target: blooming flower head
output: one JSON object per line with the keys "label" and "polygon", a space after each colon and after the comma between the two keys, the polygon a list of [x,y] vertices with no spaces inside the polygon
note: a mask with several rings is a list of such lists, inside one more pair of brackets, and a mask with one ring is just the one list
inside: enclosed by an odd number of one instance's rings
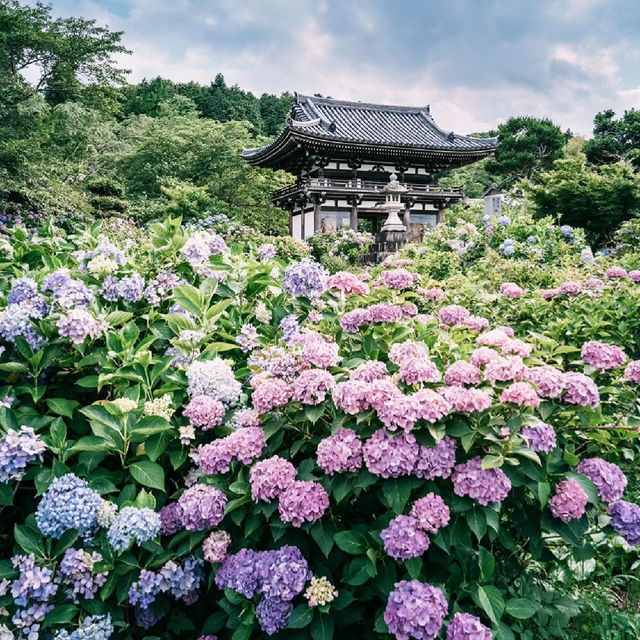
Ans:
{"label": "blooming flower head", "polygon": [[303,296],[310,297],[314,297],[322,293],[325,289],[327,277],[327,273],[321,265],[307,258],[289,265],[285,271],[282,286],[284,291],[295,297]]}
{"label": "blooming flower head", "polygon": [[387,368],[385,363],[377,360],[367,360],[351,371],[349,375],[350,380],[360,380],[366,382],[371,382],[374,380],[381,379],[387,376]]}
{"label": "blooming flower head", "polygon": [[507,356],[494,359],[486,364],[484,376],[493,386],[497,382],[504,382],[512,380],[519,380],[524,376],[526,368],[520,356]]}
{"label": "blooming flower head", "polygon": [[521,297],[524,293],[523,289],[522,289],[516,284],[512,282],[506,282],[501,284],[500,288],[500,292],[507,297],[513,299]]}
{"label": "blooming flower head", "polygon": [[10,480],[21,480],[28,464],[36,460],[41,459],[46,447],[40,438],[31,427],[21,426],[19,430],[10,429],[0,440],[0,483],[6,483]]}
{"label": "blooming flower head", "polygon": [[491,407],[492,403],[491,397],[487,392],[480,389],[457,386],[451,386],[447,387],[439,387],[438,392],[451,405],[451,411],[463,413],[469,413],[483,411]]}
{"label": "blooming flower head", "polygon": [[625,362],[627,358],[623,350],[619,346],[594,341],[590,341],[582,345],[581,356],[583,361],[602,371],[622,366]]}
{"label": "blooming flower head", "polygon": [[370,406],[369,402],[370,384],[359,380],[348,380],[336,384],[332,392],[332,396],[335,406],[348,414],[354,415],[368,409]]}
{"label": "blooming flower head", "polygon": [[556,446],[556,435],[552,426],[541,422],[540,424],[533,426],[526,426],[521,428],[521,434],[528,447],[534,451],[541,451],[549,454]]}
{"label": "blooming flower head", "polygon": [[418,520],[411,516],[402,515],[398,515],[390,521],[389,526],[380,533],[387,554],[397,560],[405,560],[414,557],[420,557],[429,547],[430,541],[424,530],[421,526]]}
{"label": "blooming flower head", "polygon": [[511,403],[528,407],[534,409],[538,407],[540,403],[540,399],[535,390],[528,382],[515,382],[503,390],[499,400],[503,403]]}
{"label": "blooming flower head", "polygon": [[326,282],[326,289],[329,290],[336,289],[347,295],[368,295],[370,291],[369,285],[364,282],[353,273],[344,271],[340,271],[329,277]]}
{"label": "blooming flower head", "polygon": [[169,421],[173,415],[174,411],[172,407],[172,397],[168,394],[163,394],[162,396],[146,401],[144,404],[143,416],[159,416],[164,418]]}
{"label": "blooming flower head", "polygon": [[389,595],[384,615],[384,620],[390,632],[398,640],[409,640],[413,638],[420,640],[433,640],[437,637],[448,611],[448,604],[442,590],[417,580],[403,581],[394,584],[395,588]]}
{"label": "blooming flower head", "polygon": [[591,378],[581,373],[575,372],[569,372],[564,374],[565,390],[562,400],[565,403],[575,405],[595,407],[598,405],[600,400],[598,388]]}
{"label": "blooming flower head", "polygon": [[186,374],[188,382],[187,391],[191,397],[202,395],[207,395],[221,402],[226,406],[232,406],[236,404],[241,392],[241,384],[234,377],[233,370],[222,358],[215,358],[211,360],[198,360],[193,362],[187,367]]}
{"label": "blooming flower head", "polygon": [[588,498],[586,494],[578,482],[572,480],[560,481],[556,486],[555,493],[549,503],[550,509],[553,516],[567,522],[573,519],[580,519],[584,514]]}
{"label": "blooming flower head", "polygon": [[317,464],[323,471],[329,475],[336,473],[357,471],[362,466],[362,444],[358,436],[355,431],[341,427],[336,433],[320,441],[317,448]]}
{"label": "blooming flower head", "polygon": [[425,496],[415,501],[411,509],[410,514],[425,531],[435,534],[449,523],[450,517],[450,510],[439,495],[431,492]]}
{"label": "blooming flower head", "polygon": [[382,280],[386,286],[398,290],[402,290],[413,286],[415,279],[412,273],[403,268],[396,268],[398,269],[389,270],[382,272]]}
{"label": "blooming flower head", "polygon": [[93,599],[97,591],[107,581],[107,572],[94,572],[94,564],[102,560],[102,555],[95,551],[90,553],[81,549],[70,548],[66,550],[58,568],[58,575],[64,585],[68,587],[68,594],[75,599],[79,597],[89,600]]}
{"label": "blooming flower head", "polygon": [[449,436],[445,436],[433,447],[423,445],[419,446],[418,453],[414,463],[413,474],[418,477],[431,480],[437,477],[448,478],[451,474],[455,464],[457,444],[455,440]]}
{"label": "blooming flower head", "polygon": [[285,522],[289,522],[295,527],[299,527],[305,522],[313,522],[321,518],[329,505],[329,498],[324,488],[319,483],[311,481],[295,481],[280,494],[278,508],[281,519]]}
{"label": "blooming flower head", "polygon": [[367,468],[371,473],[386,478],[411,475],[420,451],[420,446],[413,435],[409,433],[402,433],[393,437],[388,435],[384,429],[379,429],[363,444],[363,457]]}
{"label": "blooming flower head", "polygon": [[292,396],[293,390],[291,386],[283,380],[276,378],[268,378],[260,383],[258,387],[254,390],[252,397],[253,406],[258,414],[264,414],[288,403]]}
{"label": "blooming flower head", "polygon": [[405,358],[399,368],[398,376],[405,384],[412,385],[423,383],[435,383],[440,381],[441,375],[436,366],[433,362],[426,358]]}
{"label": "blooming flower head", "polygon": [[210,533],[208,537],[204,541],[202,546],[204,558],[207,561],[211,563],[217,563],[223,561],[227,554],[227,549],[231,542],[231,537],[226,531],[218,530]]}
{"label": "blooming flower head", "polygon": [[190,421],[193,426],[201,428],[205,430],[211,429],[222,424],[225,413],[225,406],[218,400],[206,395],[195,395],[190,401],[183,413]]}
{"label": "blooming flower head", "polygon": [[481,373],[478,367],[471,363],[463,360],[458,360],[450,365],[445,372],[445,383],[448,385],[459,385],[457,386],[468,384],[470,385],[479,384],[481,380]]}
{"label": "blooming flower head", "polygon": [[576,471],[585,475],[592,481],[597,488],[600,499],[604,502],[615,502],[621,498],[627,485],[627,478],[620,468],[615,463],[610,463],[599,457],[595,457],[582,460],[577,466]]}
{"label": "blooming flower head", "polygon": [[165,505],[160,511],[161,531],[161,535],[172,535],[183,529],[182,516],[182,507],[176,502]]}
{"label": "blooming flower head", "polygon": [[328,391],[334,387],[335,381],[332,375],[327,371],[320,369],[310,369],[300,373],[293,385],[293,399],[308,405],[316,405],[322,403],[326,398]]}
{"label": "blooming flower head", "polygon": [[56,325],[58,328],[60,336],[70,338],[73,343],[78,344],[83,343],[86,338],[90,337],[94,339],[98,337],[102,331],[106,329],[106,324],[102,321],[97,320],[86,310],[82,308],[76,308],[69,311],[58,319]]}
{"label": "blooming flower head", "polygon": [[468,613],[462,613],[458,612],[454,616],[447,629],[446,640],[492,640],[492,635],[489,629],[483,624],[479,618]]}
{"label": "blooming flower head", "polygon": [[184,528],[191,531],[202,531],[218,525],[222,520],[227,500],[226,495],[217,488],[202,484],[197,484],[185,490],[178,501],[182,513],[181,517]]}
{"label": "blooming flower head", "polygon": [[469,317],[470,313],[466,308],[458,305],[448,305],[439,310],[438,317],[440,322],[446,325],[458,325],[463,323]]}
{"label": "blooming flower head", "polygon": [[117,551],[125,551],[133,541],[140,543],[153,539],[159,534],[161,526],[160,515],[152,510],[148,508],[124,507],[116,516],[108,530],[107,535],[110,544]]}
{"label": "blooming flower head", "polygon": [[621,267],[616,266],[606,269],[605,276],[610,279],[618,279],[627,278],[628,274],[626,270]]}
{"label": "blooming flower head", "polygon": [[329,580],[325,576],[319,577],[313,576],[304,594],[304,596],[307,600],[309,607],[322,606],[328,604],[338,597],[338,592]]}
{"label": "blooming flower head", "polygon": [[43,535],[58,538],[66,531],[70,529],[76,529],[82,536],[87,537],[97,528],[97,515],[102,503],[102,499],[96,491],[89,488],[87,481],[69,473],[53,481],[42,498],[36,512],[36,522]]}
{"label": "blooming flower head", "polygon": [[625,369],[624,374],[624,380],[638,384],[640,384],[640,360],[636,360],[629,363]]}
{"label": "blooming flower head", "polygon": [[465,463],[456,466],[452,475],[455,494],[461,496],[468,496],[485,506],[491,502],[500,502],[505,499],[511,488],[511,482],[500,468],[482,469],[482,461],[480,457],[476,457]]}
{"label": "blooming flower head", "polygon": [[417,404],[412,397],[401,394],[396,394],[376,408],[379,420],[390,430],[393,431],[400,429],[410,432],[419,416]]}
{"label": "blooming flower head", "polygon": [[609,505],[607,512],[611,519],[611,523],[614,530],[622,536],[628,544],[633,545],[640,543],[640,507],[636,504],[620,500]]}
{"label": "blooming flower head", "polygon": [[535,367],[527,368],[524,373],[524,378],[530,382],[535,386],[539,396],[545,398],[554,398],[560,395],[565,388],[564,373],[549,365],[544,365]]}
{"label": "blooming flower head", "polygon": [[288,625],[290,616],[293,610],[293,605],[278,598],[262,598],[256,608],[256,616],[261,629],[268,635],[272,635],[283,629]]}
{"label": "blooming flower head", "polygon": [[269,502],[291,486],[295,480],[296,470],[290,462],[277,456],[272,457],[261,461],[253,465],[250,474],[250,481],[253,500],[263,500]]}

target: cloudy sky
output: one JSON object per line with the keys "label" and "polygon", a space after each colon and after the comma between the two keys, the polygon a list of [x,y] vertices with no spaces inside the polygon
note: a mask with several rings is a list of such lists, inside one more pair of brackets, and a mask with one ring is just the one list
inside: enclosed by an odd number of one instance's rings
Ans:
{"label": "cloudy sky", "polygon": [[594,113],[609,107],[619,112],[640,105],[640,0],[136,0],[53,0],[54,14],[92,17],[113,29],[125,31],[124,44],[134,52],[122,60],[131,71],[131,82],[160,75],[178,81],[210,82],[218,71],[223,73],[228,84],[237,84],[256,93],[291,91],[329,95],[338,98],[406,105],[429,105],[440,126],[462,133],[487,130],[512,115],[549,116],[562,127],[584,135],[589,135]]}

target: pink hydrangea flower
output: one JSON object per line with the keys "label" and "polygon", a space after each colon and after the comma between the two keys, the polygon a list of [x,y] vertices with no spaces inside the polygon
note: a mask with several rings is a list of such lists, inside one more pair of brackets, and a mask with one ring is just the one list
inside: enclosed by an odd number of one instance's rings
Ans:
{"label": "pink hydrangea flower", "polygon": [[395,289],[400,290],[412,287],[417,276],[417,274],[413,274],[402,267],[395,269],[383,272],[382,277],[384,284],[388,287]]}
{"label": "pink hydrangea flower", "polygon": [[500,292],[507,297],[514,299],[521,297],[524,293],[524,290],[515,283],[511,282],[506,282],[501,284],[500,288]]}
{"label": "pink hydrangea flower", "polygon": [[466,388],[458,386],[451,386],[447,387],[440,387],[438,391],[450,404],[453,411],[461,413],[469,413],[483,411],[491,407],[492,403],[491,396],[486,392],[480,389],[472,388]]}
{"label": "pink hydrangea flower", "polygon": [[418,417],[418,408],[414,397],[401,394],[396,394],[384,403],[377,407],[377,414],[379,419],[389,430],[394,431],[400,429],[404,431],[411,431]]}
{"label": "pink hydrangea flower", "polygon": [[640,360],[636,360],[629,363],[625,369],[624,374],[624,378],[626,381],[633,382],[640,385]]}
{"label": "pink hydrangea flower", "polygon": [[241,427],[256,427],[261,425],[262,421],[260,417],[255,410],[251,409],[242,409],[234,414],[234,419],[237,424]]}
{"label": "pink hydrangea flower", "polygon": [[326,398],[327,392],[335,386],[335,381],[332,375],[328,372],[322,369],[311,369],[302,372],[293,383],[293,398],[298,401],[308,405],[316,405],[322,403]]}
{"label": "pink hydrangea flower", "polygon": [[473,331],[483,331],[488,328],[489,324],[489,320],[485,317],[474,315],[470,315],[459,325],[465,327]]}
{"label": "pink hydrangea flower", "polygon": [[203,395],[197,395],[192,398],[183,413],[189,420],[192,426],[201,428],[207,430],[218,426],[222,423],[225,413],[225,407],[221,402],[209,396]]}
{"label": "pink hydrangea flower", "polygon": [[428,480],[432,480],[437,477],[448,478],[451,474],[455,464],[457,446],[455,440],[448,436],[446,436],[437,443],[435,447],[425,446],[420,446],[413,470],[414,475],[419,478],[423,478]]}
{"label": "pink hydrangea flower", "polygon": [[280,516],[283,522],[289,522],[298,529],[304,522],[313,522],[321,518],[329,506],[329,498],[321,484],[311,481],[295,481],[280,494],[278,508]]}
{"label": "pink hydrangea flower", "polygon": [[627,278],[628,274],[626,270],[621,267],[615,266],[606,270],[605,275],[608,279],[621,278]]}
{"label": "pink hydrangea flower", "polygon": [[483,470],[481,457],[476,457],[463,464],[456,465],[452,477],[455,494],[461,496],[468,496],[485,506],[492,502],[499,502],[505,499],[511,488],[511,482],[501,469],[495,468]]}
{"label": "pink hydrangea flower", "polygon": [[464,307],[457,305],[450,305],[444,307],[440,310],[438,315],[440,322],[446,325],[458,325],[463,323],[470,316],[470,312]]}
{"label": "pink hydrangea flower", "polygon": [[329,277],[326,282],[326,290],[338,289],[347,295],[355,294],[360,295],[368,295],[370,291],[370,287],[354,274],[350,273],[351,272],[340,271]]}
{"label": "pink hydrangea flower", "polygon": [[519,339],[509,339],[509,341],[502,345],[501,350],[503,355],[507,355],[514,354],[523,357],[529,356],[532,350],[532,346]]}
{"label": "pink hydrangea flower", "polygon": [[628,273],[628,274],[631,279],[634,283],[640,283],[640,270],[633,270]]}
{"label": "pink hydrangea flower", "polygon": [[320,441],[317,448],[317,464],[323,471],[329,475],[336,473],[357,471],[362,466],[362,443],[354,430],[344,428],[340,428],[336,433]]}
{"label": "pink hydrangea flower", "polygon": [[402,515],[398,515],[390,521],[388,527],[380,532],[380,536],[383,541],[385,552],[391,557],[397,560],[404,560],[422,555],[428,550],[430,543],[429,539],[417,520],[410,516]]}
{"label": "pink hydrangea flower", "polygon": [[419,288],[416,292],[427,300],[436,300],[445,298],[446,296],[445,292],[441,289],[437,288],[423,289],[425,288]]}
{"label": "pink hydrangea flower", "polygon": [[565,388],[564,373],[553,367],[548,365],[543,365],[526,369],[523,377],[535,386],[540,397],[547,398],[554,398],[559,396]]}
{"label": "pink hydrangea flower", "polygon": [[349,376],[351,380],[360,380],[366,382],[372,382],[373,380],[385,378],[388,374],[386,364],[383,362],[375,360],[370,360],[363,363],[354,369],[350,371]]}
{"label": "pink hydrangea flower", "polygon": [[619,347],[615,345],[594,341],[590,341],[582,345],[581,356],[583,361],[592,366],[602,371],[618,367],[623,365],[627,358],[625,352]]}
{"label": "pink hydrangea flower", "polygon": [[415,501],[410,511],[410,515],[417,520],[422,529],[431,533],[436,534],[438,530],[445,527],[450,522],[450,511],[448,507],[440,496],[432,492]]}
{"label": "pink hydrangea flower", "polygon": [[420,446],[413,435],[409,433],[402,433],[393,437],[388,435],[383,427],[376,432],[363,444],[363,456],[367,469],[374,474],[386,478],[406,476],[412,474],[420,450]]}
{"label": "pink hydrangea flower", "polygon": [[485,346],[481,346],[473,351],[471,355],[470,360],[471,364],[477,367],[483,367],[493,360],[500,358],[500,354],[492,348]]}
{"label": "pink hydrangea flower", "polygon": [[255,501],[261,500],[268,502],[277,497],[285,490],[292,485],[295,480],[296,470],[290,462],[277,456],[272,457],[255,463],[251,469],[250,474],[250,480],[252,496]]}
{"label": "pink hydrangea flower", "polygon": [[534,388],[528,382],[515,382],[503,390],[499,400],[503,403],[510,403],[528,407],[534,409],[538,407],[540,403],[540,399]]}
{"label": "pink hydrangea flower", "polygon": [[391,362],[397,365],[402,365],[406,360],[413,359],[428,358],[428,350],[425,344],[408,340],[400,343],[395,343],[390,347],[388,358]]}
{"label": "pink hydrangea flower", "polygon": [[583,287],[581,283],[577,281],[564,281],[556,290],[556,295],[562,295],[575,296],[581,292]]}
{"label": "pink hydrangea flower", "polygon": [[434,363],[426,358],[422,357],[420,358],[407,358],[403,360],[398,372],[399,379],[406,384],[411,385],[422,383],[435,383],[441,381],[441,375]]}
{"label": "pink hydrangea flower", "polygon": [[229,444],[229,448],[234,458],[245,464],[250,464],[261,455],[266,445],[264,430],[260,427],[244,427],[236,430],[226,438]]}
{"label": "pink hydrangea flower", "polygon": [[493,384],[497,382],[503,382],[511,380],[520,380],[524,375],[526,367],[519,356],[507,356],[492,360],[485,366],[485,379],[489,381]]}
{"label": "pink hydrangea flower", "polygon": [[336,384],[332,392],[333,401],[336,407],[348,414],[354,415],[366,410],[370,407],[369,400],[370,384],[359,380],[348,380]]}
{"label": "pink hydrangea flower", "polygon": [[565,393],[562,398],[563,402],[568,404],[584,406],[596,407],[600,401],[598,388],[591,378],[581,373],[575,372],[569,372],[564,374],[565,388]]}
{"label": "pink hydrangea flower", "polygon": [[401,394],[401,392],[396,385],[389,378],[374,380],[368,386],[368,401],[371,408],[377,410],[393,398]]}
{"label": "pink hydrangea flower", "polygon": [[447,629],[446,640],[492,640],[493,637],[490,630],[484,625],[478,617],[467,613],[456,612]]}
{"label": "pink hydrangea flower", "polygon": [[476,338],[476,346],[490,346],[502,348],[509,342],[512,337],[502,328],[497,328],[480,335]]}
{"label": "pink hydrangea flower", "polygon": [[472,385],[480,383],[481,379],[481,373],[479,368],[472,363],[462,360],[458,360],[449,366],[445,372],[445,383],[448,385],[458,386],[467,384]]}
{"label": "pink hydrangea flower", "polygon": [[451,405],[441,394],[429,389],[421,389],[411,396],[411,402],[415,405],[418,418],[431,423],[434,423],[450,413],[451,411]]}
{"label": "pink hydrangea flower", "polygon": [[288,403],[291,398],[293,391],[292,386],[280,379],[276,378],[272,378],[262,381],[254,391],[252,397],[253,405],[258,414],[263,414]]}
{"label": "pink hydrangea flower", "polygon": [[588,499],[586,494],[578,482],[570,480],[566,480],[558,483],[555,489],[555,494],[549,502],[550,510],[553,516],[567,522],[573,519],[580,519],[584,514]]}

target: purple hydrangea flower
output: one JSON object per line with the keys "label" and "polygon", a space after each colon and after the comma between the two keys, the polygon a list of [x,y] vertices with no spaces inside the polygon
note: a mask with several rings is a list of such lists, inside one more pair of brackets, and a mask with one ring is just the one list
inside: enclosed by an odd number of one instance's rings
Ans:
{"label": "purple hydrangea flower", "polygon": [[415,557],[421,556],[429,547],[429,539],[419,521],[411,516],[399,515],[391,520],[387,528],[380,532],[380,536],[384,543],[384,547],[387,554],[397,560],[404,560]]}
{"label": "purple hydrangea flower", "polygon": [[420,450],[420,446],[412,434],[404,433],[391,437],[386,432],[384,428],[373,433],[363,446],[363,455],[366,466],[369,471],[384,478],[397,477],[409,475],[413,472]]}
{"label": "purple hydrangea flower", "polygon": [[356,433],[352,429],[341,428],[332,435],[320,441],[317,448],[317,464],[321,468],[329,475],[336,473],[357,471],[362,465],[362,443]]}
{"label": "purple hydrangea flower", "polygon": [[556,436],[553,426],[541,422],[540,424],[533,426],[522,427],[521,434],[528,447],[534,451],[541,451],[545,453],[550,453],[556,446]]}
{"label": "purple hydrangea flower", "polygon": [[479,618],[470,614],[457,612],[454,616],[447,629],[446,640],[492,640],[492,635],[489,629],[483,624]]}
{"label": "purple hydrangea flower", "polygon": [[491,502],[499,502],[505,499],[511,488],[511,482],[501,469],[494,468],[482,470],[482,458],[477,457],[456,466],[452,475],[452,479],[456,495],[469,497],[476,500],[481,504],[486,506]]}
{"label": "purple hydrangea flower", "polygon": [[295,527],[299,527],[305,522],[313,522],[321,518],[329,505],[329,499],[326,491],[321,484],[311,481],[295,481],[280,494],[278,506],[280,517],[284,522],[289,522]]}
{"label": "purple hydrangea flower", "polygon": [[307,258],[289,265],[285,271],[282,286],[284,291],[295,297],[301,296],[314,297],[320,294],[324,291],[328,274],[321,265]]}
{"label": "purple hydrangea flower", "polygon": [[256,608],[256,616],[262,630],[270,636],[285,628],[288,624],[290,616],[293,610],[293,606],[290,602],[286,602],[276,598],[263,598],[258,604]]}
{"label": "purple hydrangea flower", "polygon": [[550,510],[553,516],[567,522],[573,519],[580,519],[584,514],[588,499],[586,493],[578,482],[571,480],[567,480],[557,483],[555,490],[555,494],[549,502]]}
{"label": "purple hydrangea flower", "polygon": [[182,523],[185,529],[193,531],[201,531],[217,525],[222,521],[227,500],[226,495],[220,490],[208,485],[198,484],[189,488],[180,496],[178,503],[182,511]]}
{"label": "purple hydrangea flower", "polygon": [[449,523],[450,517],[450,511],[448,507],[440,496],[432,492],[415,501],[411,509],[410,514],[419,524],[422,529],[434,534]]}
{"label": "purple hydrangea flower", "polygon": [[102,555],[95,551],[90,553],[81,549],[70,548],[65,552],[58,569],[58,575],[64,585],[68,586],[68,593],[74,600],[80,597],[88,600],[93,599],[98,589],[106,582],[107,572],[94,573],[94,565],[102,560]]}
{"label": "purple hydrangea flower", "polygon": [[23,426],[18,430],[9,430],[0,440],[0,483],[6,483],[10,480],[20,480],[24,474],[27,464],[41,458],[46,448],[43,442],[31,427]]}
{"label": "purple hydrangea flower", "polygon": [[620,500],[609,505],[607,512],[612,518],[611,524],[615,531],[621,535],[629,545],[635,545],[640,543],[640,507],[636,504]]}
{"label": "purple hydrangea flower", "polygon": [[618,501],[622,496],[627,485],[627,478],[620,468],[615,463],[610,463],[598,457],[581,460],[577,467],[576,471],[585,475],[594,483],[598,490],[600,500],[607,503]]}
{"label": "purple hydrangea flower", "polygon": [[384,620],[388,627],[390,633],[394,635],[397,640],[409,640],[413,638],[420,640],[434,640],[438,634],[448,611],[448,604],[442,590],[417,580],[404,580],[395,584],[394,590],[390,593],[384,615]]}

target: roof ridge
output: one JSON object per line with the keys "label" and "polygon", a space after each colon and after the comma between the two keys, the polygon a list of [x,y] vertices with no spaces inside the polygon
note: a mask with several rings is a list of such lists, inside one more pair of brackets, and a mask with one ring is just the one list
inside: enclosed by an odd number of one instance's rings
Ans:
{"label": "roof ridge", "polygon": [[392,105],[388,104],[354,101],[306,95],[295,91],[295,102],[298,104],[305,102],[331,104],[337,106],[350,106],[364,109],[369,108],[386,109],[402,111],[418,112],[425,111],[429,114],[430,105],[414,106]]}

